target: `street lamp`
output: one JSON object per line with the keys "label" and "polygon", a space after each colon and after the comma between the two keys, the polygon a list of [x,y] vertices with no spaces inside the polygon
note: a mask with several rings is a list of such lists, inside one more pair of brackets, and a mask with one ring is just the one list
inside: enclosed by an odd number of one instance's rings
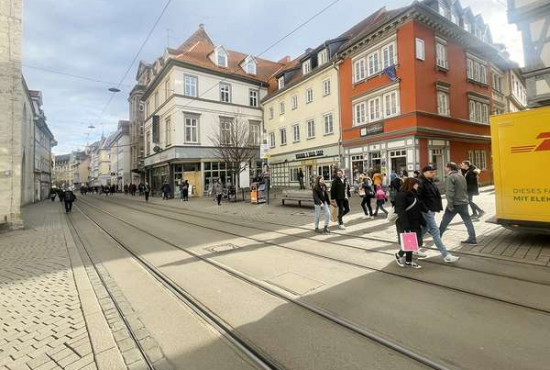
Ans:
{"label": "street lamp", "polygon": [[117,93],[121,91],[121,90],[115,87],[112,87],[107,90],[114,93]]}

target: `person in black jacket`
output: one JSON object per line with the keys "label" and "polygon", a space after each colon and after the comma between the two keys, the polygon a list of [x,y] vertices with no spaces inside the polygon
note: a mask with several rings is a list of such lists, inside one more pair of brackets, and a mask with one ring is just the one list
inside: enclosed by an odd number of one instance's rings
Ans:
{"label": "person in black jacket", "polygon": [[[396,223],[398,237],[405,232],[412,232],[416,233],[418,241],[418,246],[422,245],[422,227],[427,225],[422,215],[425,210],[423,203],[418,199],[417,190],[419,185],[417,179],[413,178],[406,178],[396,197],[395,204],[395,211],[398,216]],[[412,252],[401,250],[395,254],[397,264],[401,267],[410,267],[418,269],[422,267],[412,260]],[[405,255],[405,261],[402,260]]]}
{"label": "person in black jacket", "polygon": [[349,203],[349,198],[351,197],[350,186],[341,169],[337,170],[337,177],[333,181],[331,187],[331,194],[330,194],[332,201],[338,208],[338,215],[339,229],[345,229],[343,221],[343,216],[350,212]]}
{"label": "person in black jacket", "polygon": [[483,216],[485,213],[478,205],[473,202],[473,197],[479,195],[479,186],[478,177],[481,172],[478,168],[469,161],[465,159],[461,164],[461,173],[465,176],[467,183],[467,188],[469,203],[473,213],[471,217],[476,218]]}
{"label": "person in black jacket", "polygon": [[[450,263],[458,261],[459,257],[453,255],[449,253],[442,241],[439,228],[435,219],[436,214],[443,210],[442,197],[438,188],[434,182],[436,175],[436,169],[431,166],[425,166],[419,178],[418,197],[423,203],[427,210],[421,214],[426,222],[426,226],[422,228],[422,235],[428,233],[432,236],[434,243],[443,257],[445,262]],[[420,250],[418,252],[418,256],[422,258],[428,256]]]}
{"label": "person in black jacket", "polygon": [[[330,198],[327,189],[327,187],[322,176],[317,176],[313,188],[313,196],[315,212],[315,233],[330,233],[328,228],[330,220],[330,212],[329,208]],[[319,230],[319,226],[321,210],[323,210],[325,217],[325,223],[323,231]]]}
{"label": "person in black jacket", "polygon": [[[361,206],[363,210],[365,215],[372,219],[374,218],[372,209],[371,202],[375,195],[373,186],[373,182],[371,178],[367,176],[365,176],[361,185],[361,187],[363,194],[363,199],[361,203]],[[368,213],[367,211],[368,208]]]}
{"label": "person in black jacket", "polygon": [[66,213],[70,213],[72,210],[72,203],[77,199],[75,193],[74,195],[73,189],[71,186],[69,189],[65,191],[64,197],[64,201],[65,209]]}

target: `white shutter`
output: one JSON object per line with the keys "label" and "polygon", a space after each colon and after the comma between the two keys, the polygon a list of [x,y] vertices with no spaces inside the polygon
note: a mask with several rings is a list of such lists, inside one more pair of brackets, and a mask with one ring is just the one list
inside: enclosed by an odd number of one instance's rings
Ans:
{"label": "white shutter", "polygon": [[416,58],[420,60],[425,60],[425,51],[424,42],[422,39],[416,38]]}

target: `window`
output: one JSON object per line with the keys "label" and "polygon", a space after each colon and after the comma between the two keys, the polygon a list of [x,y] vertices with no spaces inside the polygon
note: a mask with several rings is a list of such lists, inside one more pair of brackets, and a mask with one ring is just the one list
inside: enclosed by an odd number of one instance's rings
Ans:
{"label": "window", "polygon": [[398,106],[399,106],[398,101],[398,93],[397,91],[394,91],[384,94],[383,98],[384,108],[384,113],[385,117],[391,117],[396,115],[399,113]]}
{"label": "window", "polygon": [[466,31],[471,33],[472,29],[472,28],[471,24],[467,21],[465,19],[464,24],[464,28]]}
{"label": "window", "polygon": [[292,126],[293,138],[293,142],[299,142],[300,140],[300,128],[299,124],[297,124]]}
{"label": "window", "polygon": [[279,114],[281,115],[285,114],[285,103],[286,102],[282,101],[280,102],[279,103]]}
{"label": "window", "polygon": [[146,135],[146,155],[150,155],[151,153],[151,133],[149,130]]}
{"label": "window", "polygon": [[445,116],[450,116],[449,99],[449,95],[447,92],[443,91],[437,91],[437,104],[438,114]]}
{"label": "window", "polygon": [[451,20],[454,24],[459,25],[459,18],[457,13],[455,9],[452,9],[451,12]]}
{"label": "window", "polygon": [[312,88],[308,88],[306,91],[306,104],[309,103],[311,103],[313,100],[313,90]]}
{"label": "window", "polygon": [[310,139],[315,137],[315,121],[312,119],[311,119],[306,122],[307,132],[307,138]]}
{"label": "window", "polygon": [[226,83],[220,83],[220,101],[223,102],[227,102],[227,103],[231,102],[231,85]]}
{"label": "window", "polygon": [[440,42],[436,42],[436,65],[441,68],[448,69],[447,50],[446,45]]}
{"label": "window", "polygon": [[228,145],[234,144],[233,143],[233,121],[232,119],[224,118],[220,118],[220,140],[221,144]]}
{"label": "window", "polygon": [[485,64],[476,60],[468,58],[467,61],[467,78],[474,81],[484,84],[487,84],[487,68]]}
{"label": "window", "polygon": [[334,169],[332,165],[325,165],[323,166],[318,166],[318,175],[324,177],[322,178],[326,181],[331,181],[333,176],[334,170]]}
{"label": "window", "polygon": [[289,169],[290,173],[290,182],[298,182],[299,180],[299,168],[291,168]]}
{"label": "window", "polygon": [[165,96],[165,100],[169,99],[168,98],[171,94],[170,84],[170,80],[168,79],[167,79],[164,84]]}
{"label": "window", "polygon": [[416,59],[423,60],[425,60],[425,49],[424,40],[417,38],[416,39]]}
{"label": "window", "polygon": [[487,71],[486,66],[481,64],[480,67],[480,78],[479,82],[484,83],[482,84],[487,84]]}
{"label": "window", "polygon": [[446,18],[449,19],[451,18],[450,11],[450,9],[444,1],[445,0],[439,0],[438,5],[440,15],[441,15]]}
{"label": "window", "polygon": [[366,123],[366,105],[365,101],[360,103],[356,104],[354,110],[355,120],[354,118],[355,125],[360,125]]}
{"label": "window", "polygon": [[158,90],[156,93],[155,91],[154,98],[154,107],[155,111],[157,110],[159,105],[158,104],[158,94],[159,96]]}
{"label": "window", "polygon": [[384,69],[388,67],[396,64],[395,61],[395,43],[393,42],[386,45],[382,48],[382,52],[383,66]]}
{"label": "window", "polygon": [[184,80],[184,95],[190,97],[197,97],[197,92],[198,78],[195,76],[185,75]]}
{"label": "window", "polygon": [[261,141],[261,126],[259,121],[250,121],[249,134],[249,144],[252,145],[260,145]]}
{"label": "window", "polygon": [[375,121],[380,119],[381,117],[380,97],[375,97],[377,98],[370,99],[368,102],[369,116],[369,122]]}
{"label": "window", "polygon": [[220,48],[217,49],[217,62],[218,66],[225,67],[227,67],[227,55],[224,49],[220,47]]}
{"label": "window", "polygon": [[333,115],[332,113],[328,113],[330,114],[326,114],[323,116],[324,126],[324,134],[326,135],[331,134],[334,132]]}
{"label": "window", "polygon": [[274,132],[270,132],[269,135],[269,144],[270,148],[275,148],[275,134]]}
{"label": "window", "polygon": [[278,80],[278,89],[280,89],[284,88],[284,75],[282,78],[281,76]]}
{"label": "window", "polygon": [[255,75],[256,73],[256,64],[253,58],[249,56],[249,57],[246,58],[244,65],[244,69],[246,73]]}
{"label": "window", "polygon": [[371,76],[379,72],[380,65],[379,62],[379,52],[377,51],[368,55],[367,59],[368,61],[368,76]]}
{"label": "window", "polygon": [[309,59],[302,63],[302,69],[303,75],[307,75],[311,70],[311,59]]}
{"label": "window", "polygon": [[322,81],[323,95],[323,96],[327,96],[330,95],[331,91],[331,80],[329,79],[327,79]]}
{"label": "window", "polygon": [[366,71],[365,60],[366,59],[362,58],[354,62],[354,82],[358,82],[366,78]]}
{"label": "window", "polygon": [[165,120],[165,144],[166,146],[171,145],[171,134],[172,130],[171,123],[171,118],[169,117],[168,116]]}
{"label": "window", "polygon": [[469,59],[467,59],[467,78],[472,79],[473,79],[473,60]]}
{"label": "window", "polygon": [[298,97],[297,95],[293,95],[291,98],[291,109],[294,110],[298,108]]}
{"label": "window", "polygon": [[185,135],[185,142],[188,143],[198,143],[198,118],[196,117],[185,117],[184,129]]}
{"label": "window", "polygon": [[497,73],[494,70],[492,73],[492,85],[493,89],[499,92],[502,92],[502,76]]}
{"label": "window", "polygon": [[252,107],[258,107],[258,98],[259,92],[258,90],[250,89],[249,92],[249,105]]}
{"label": "window", "polygon": [[328,62],[328,51],[327,49],[323,49],[323,50],[319,52],[317,56],[318,58],[318,64],[319,66],[324,64]]}
{"label": "window", "polygon": [[273,107],[269,107],[269,118],[270,120],[274,118],[274,109]]}
{"label": "window", "polygon": [[468,152],[468,158],[471,163],[478,168],[482,170],[486,170],[487,168],[487,158],[486,151],[484,150],[471,150],[469,151]]}
{"label": "window", "polygon": [[489,105],[486,103],[470,99],[469,102],[469,115],[470,121],[481,123],[488,123],[489,117]]}
{"label": "window", "polygon": [[280,141],[281,145],[286,145],[287,141],[286,130],[286,128],[281,128],[280,131]]}

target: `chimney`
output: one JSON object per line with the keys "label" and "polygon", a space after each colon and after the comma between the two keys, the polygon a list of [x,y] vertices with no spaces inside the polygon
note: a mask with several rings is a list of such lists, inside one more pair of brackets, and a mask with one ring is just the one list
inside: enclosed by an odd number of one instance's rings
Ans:
{"label": "chimney", "polygon": [[284,57],[277,62],[279,63],[286,64],[290,62],[291,61],[291,57],[290,56],[286,56]]}

